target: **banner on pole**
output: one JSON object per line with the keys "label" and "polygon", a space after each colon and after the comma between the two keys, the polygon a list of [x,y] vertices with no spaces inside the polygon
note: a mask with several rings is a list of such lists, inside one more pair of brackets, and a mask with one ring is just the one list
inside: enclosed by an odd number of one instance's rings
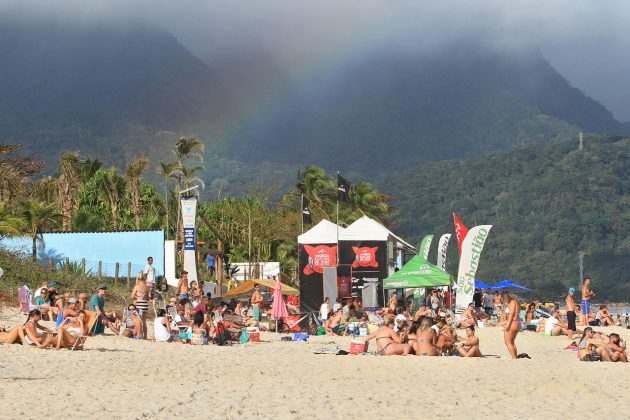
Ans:
{"label": "banner on pole", "polygon": [[454,223],[456,232],[456,236],[458,241],[458,250],[461,256],[462,250],[462,245],[465,238],[468,232],[468,230],[466,227],[455,213],[453,213]]}
{"label": "banner on pole", "polygon": [[422,255],[425,260],[428,260],[429,250],[430,252],[430,246],[432,242],[434,235],[426,235],[422,240],[419,249],[418,255]]}
{"label": "banner on pole", "polygon": [[451,238],[451,234],[443,234],[440,239],[438,245],[437,267],[441,269],[442,271],[446,271],[446,261],[448,246]]}
{"label": "banner on pole", "polygon": [[478,225],[469,230],[463,241],[458,271],[457,284],[456,311],[461,313],[473,299],[475,276],[478,266],[482,250],[492,225]]}
{"label": "banner on pole", "polygon": [[183,241],[183,252],[184,262],[183,269],[188,272],[188,277],[189,281],[197,281],[196,246],[196,219],[197,197],[181,197],[182,220],[184,236]]}

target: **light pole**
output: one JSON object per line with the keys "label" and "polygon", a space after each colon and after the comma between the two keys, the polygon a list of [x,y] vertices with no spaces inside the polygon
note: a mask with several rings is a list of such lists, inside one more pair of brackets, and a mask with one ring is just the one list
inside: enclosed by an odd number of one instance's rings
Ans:
{"label": "light pole", "polygon": [[582,289],[583,283],[583,258],[586,253],[582,251],[578,251],[579,275],[579,286],[580,294]]}

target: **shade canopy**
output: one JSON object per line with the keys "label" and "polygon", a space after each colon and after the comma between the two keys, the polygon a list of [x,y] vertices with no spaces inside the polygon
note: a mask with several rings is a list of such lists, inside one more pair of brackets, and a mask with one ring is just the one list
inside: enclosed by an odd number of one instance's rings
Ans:
{"label": "shade canopy", "polygon": [[491,289],[492,287],[481,280],[477,279],[475,279],[475,288],[478,289]]}
{"label": "shade canopy", "polygon": [[524,286],[519,284],[511,280],[505,279],[491,286],[490,288],[496,290],[508,290],[512,292],[517,293],[529,292],[532,290]]}
{"label": "shade canopy", "polygon": [[[224,297],[235,297],[241,295],[246,294],[252,291],[255,285],[259,284],[274,290],[276,284],[276,280],[270,279],[251,279],[253,280],[248,280],[241,283],[236,287],[230,290]],[[287,295],[299,295],[300,291],[294,288],[280,282],[282,290],[282,294]]]}
{"label": "shade canopy", "polygon": [[316,225],[304,233],[298,236],[298,244],[322,244],[337,243],[337,234],[341,235],[345,229],[342,227],[337,227],[337,225],[325,219],[323,219]]}
{"label": "shade canopy", "polygon": [[391,237],[395,239],[399,244],[415,250],[416,248],[393,233],[379,222],[366,216],[362,216],[347,227],[344,231],[339,233],[339,241],[361,241],[365,240],[376,241],[386,241]]}
{"label": "shade canopy", "polygon": [[397,272],[385,279],[383,285],[384,289],[394,289],[433,287],[450,286],[453,279],[451,275],[441,270],[436,266],[430,263],[420,255],[416,255]]}

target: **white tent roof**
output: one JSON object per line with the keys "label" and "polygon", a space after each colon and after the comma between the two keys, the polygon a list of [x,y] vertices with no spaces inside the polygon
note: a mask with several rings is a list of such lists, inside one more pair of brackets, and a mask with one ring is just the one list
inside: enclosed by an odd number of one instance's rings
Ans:
{"label": "white tent roof", "polygon": [[343,232],[339,234],[339,240],[350,240],[354,241],[359,240],[387,241],[390,236],[394,238],[401,244],[409,247],[415,249],[412,245],[403,240],[378,222],[366,216],[363,216],[346,228]]}
{"label": "white tent roof", "polygon": [[[315,226],[306,232],[298,236],[298,243],[303,244],[322,244],[337,243],[337,225],[325,219],[323,219]],[[343,227],[338,227],[339,238],[345,230]]]}

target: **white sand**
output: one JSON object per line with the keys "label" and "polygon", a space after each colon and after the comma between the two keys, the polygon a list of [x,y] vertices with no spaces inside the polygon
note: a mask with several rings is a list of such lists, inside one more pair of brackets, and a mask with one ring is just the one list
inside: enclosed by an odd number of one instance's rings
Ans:
{"label": "white sand", "polygon": [[[519,352],[527,352],[533,360],[509,360],[500,329],[489,328],[478,330],[483,354],[496,354],[502,358],[468,359],[456,357],[398,357],[316,355],[312,353],[323,346],[349,350],[349,338],[311,337],[308,343],[279,341],[279,336],[263,333],[263,343],[222,347],[158,343],[107,336],[89,338],[85,351],[41,350],[16,345],[0,347],[0,397],[4,418],[27,418],[76,416],[94,418],[170,418],[174,415],[192,418],[377,418],[420,418],[433,417],[484,418],[623,418],[628,417],[630,382],[630,364],[577,362],[576,352],[562,349],[568,345],[567,337],[548,337],[529,332],[518,334],[517,343]],[[0,324],[13,325],[24,319],[4,310]],[[608,332],[619,331],[624,339],[630,339],[630,330],[618,328],[600,328]]]}

